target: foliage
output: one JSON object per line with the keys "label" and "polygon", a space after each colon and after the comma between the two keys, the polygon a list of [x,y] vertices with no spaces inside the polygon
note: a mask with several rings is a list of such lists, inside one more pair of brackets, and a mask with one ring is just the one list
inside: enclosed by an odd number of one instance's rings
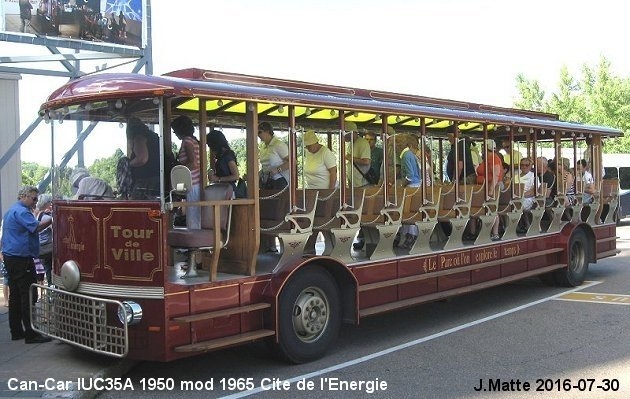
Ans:
{"label": "foliage", "polygon": [[557,91],[548,96],[541,88],[537,80],[528,80],[522,73],[516,77],[520,98],[514,102],[516,107],[558,114],[560,119],[575,122],[607,126],[619,129],[625,132],[624,137],[607,140],[604,146],[604,153],[630,153],[630,78],[624,78],[616,76],[610,71],[610,62],[602,57],[597,66],[590,66],[585,64],[582,68],[581,76],[577,78],[571,75],[566,67],[561,68]]}
{"label": "foliage", "polygon": [[42,181],[45,176],[48,172],[49,168],[32,162],[22,162],[22,185],[38,186],[40,181]]}
{"label": "foliage", "polygon": [[101,159],[97,159],[88,169],[88,170],[92,176],[96,176],[104,180],[112,187],[116,187],[116,170],[119,159],[124,156],[123,152],[118,148],[111,157]]}

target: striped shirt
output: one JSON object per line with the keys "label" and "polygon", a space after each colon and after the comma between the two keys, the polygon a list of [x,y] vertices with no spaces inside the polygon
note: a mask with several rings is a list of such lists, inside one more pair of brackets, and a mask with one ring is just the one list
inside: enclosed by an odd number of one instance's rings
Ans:
{"label": "striped shirt", "polygon": [[[199,185],[201,181],[200,168],[199,142],[195,138],[191,136],[187,136],[182,139],[182,144],[178,154],[178,160],[181,164],[185,165],[190,168],[192,179],[192,183],[195,185]],[[194,162],[189,161],[187,154],[184,148],[184,143],[189,142],[192,146],[194,150],[194,155],[195,157]],[[194,164],[192,168],[188,165],[191,163]]]}

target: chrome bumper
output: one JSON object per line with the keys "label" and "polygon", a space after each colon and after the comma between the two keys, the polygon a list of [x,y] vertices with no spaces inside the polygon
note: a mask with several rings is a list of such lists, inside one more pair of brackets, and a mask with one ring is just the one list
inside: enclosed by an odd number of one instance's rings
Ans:
{"label": "chrome bumper", "polygon": [[[128,325],[119,321],[117,315],[118,308],[124,308],[121,302],[114,300],[92,297],[42,285],[34,284],[41,293],[39,301],[31,306],[31,323],[34,330],[42,334],[93,352],[115,357],[126,357],[129,348]],[[108,321],[115,323],[110,325]]]}

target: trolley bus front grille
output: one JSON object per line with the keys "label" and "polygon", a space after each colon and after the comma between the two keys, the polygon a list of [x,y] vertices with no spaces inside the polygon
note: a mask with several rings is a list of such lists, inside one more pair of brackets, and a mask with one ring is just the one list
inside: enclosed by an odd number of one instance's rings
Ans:
{"label": "trolley bus front grille", "polygon": [[[119,322],[116,316],[117,309],[123,305],[118,301],[87,296],[41,285],[33,285],[40,289],[41,299],[31,307],[31,318],[34,329],[41,333],[79,347],[98,353],[116,357],[125,357],[128,351],[128,342],[127,325]],[[109,318],[117,325],[108,324],[108,310],[114,316]]]}

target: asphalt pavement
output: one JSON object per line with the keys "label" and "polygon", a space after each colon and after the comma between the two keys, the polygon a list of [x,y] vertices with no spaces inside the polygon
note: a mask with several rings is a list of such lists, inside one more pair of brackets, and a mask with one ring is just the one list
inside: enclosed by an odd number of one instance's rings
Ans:
{"label": "asphalt pavement", "polygon": [[51,342],[40,344],[25,344],[24,340],[16,341],[11,340],[8,322],[8,308],[3,306],[4,300],[0,289],[0,398],[48,398],[87,399],[94,398],[99,392],[94,386],[98,377],[103,379],[121,377],[134,365],[132,361],[112,358],[90,353],[73,347],[55,340]]}

